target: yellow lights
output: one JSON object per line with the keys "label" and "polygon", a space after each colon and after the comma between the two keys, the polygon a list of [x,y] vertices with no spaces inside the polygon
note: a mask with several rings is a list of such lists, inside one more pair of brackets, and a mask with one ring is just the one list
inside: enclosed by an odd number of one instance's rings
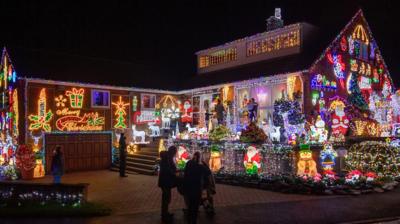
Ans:
{"label": "yellow lights", "polygon": [[356,26],[353,32],[352,37],[354,39],[358,39],[362,41],[367,45],[369,44],[369,41],[368,36],[364,28],[361,24],[360,24]]}
{"label": "yellow lights", "polygon": [[34,178],[40,178],[45,176],[45,172],[43,163],[42,159],[36,159],[36,164],[34,170]]}
{"label": "yellow lights", "polygon": [[224,63],[232,61],[235,61],[237,58],[237,51],[236,47],[232,47],[224,49],[223,49],[212,52],[205,55],[201,55],[198,60],[198,67],[201,68],[209,67],[210,66]]}
{"label": "yellow lights", "polygon": [[84,94],[84,90],[83,88],[79,89],[74,88],[73,87],[71,91],[66,91],[65,95],[69,97],[70,103],[71,108],[78,109],[82,108],[83,104]]}
{"label": "yellow lights", "polygon": [[296,76],[291,76],[287,78],[287,91],[289,100],[293,100],[293,94],[295,90],[295,88]]}
{"label": "yellow lights", "polygon": [[178,102],[175,96],[170,95],[166,95],[164,96],[160,99],[159,104],[160,105],[164,108],[170,107],[174,107],[178,106],[179,103]]}
{"label": "yellow lights", "polygon": [[353,121],[354,125],[353,129],[353,133],[357,136],[361,136],[365,134],[365,128],[367,124],[367,122],[365,121],[359,120],[355,120],[357,121]]}
{"label": "yellow lights", "polygon": [[13,107],[14,128],[13,127],[14,135],[15,136],[19,136],[19,126],[18,128],[19,122],[19,114],[18,103],[19,105],[18,98],[18,93],[17,89],[15,89],[12,96],[13,100],[12,109]]}
{"label": "yellow lights", "polygon": [[138,151],[138,145],[135,144],[131,142],[128,146],[127,144],[127,153],[130,155],[132,155]]}
{"label": "yellow lights", "polygon": [[[60,131],[99,131],[103,130],[103,126],[105,123],[105,118],[100,116],[98,112],[93,112],[81,113],[81,109],[83,106],[84,92],[85,92],[83,88],[78,89],[73,87],[72,90],[65,91],[65,96],[69,97],[68,99],[64,97],[64,95],[60,95],[54,98],[57,108],[56,115],[60,117],[56,121],[56,128]],[[69,98],[71,109],[65,106]]]}
{"label": "yellow lights", "polygon": [[40,92],[38,101],[38,105],[37,111],[38,109],[37,115],[29,115],[28,118],[31,122],[29,126],[29,130],[37,130],[42,129],[47,132],[51,132],[51,127],[49,123],[53,116],[53,112],[52,114],[51,110],[47,111],[47,105],[46,90],[44,87]]}
{"label": "yellow lights", "polygon": [[371,121],[357,120],[352,120],[353,124],[351,127],[352,131],[354,136],[364,136],[379,137],[381,133],[380,132],[380,128],[379,124],[376,123]]}
{"label": "yellow lights", "polygon": [[159,151],[158,149],[159,152],[164,151],[166,151],[166,149],[164,145],[164,139],[161,138],[159,142],[159,148],[158,146]]}
{"label": "yellow lights", "polygon": [[329,108],[329,110],[334,111],[335,111],[336,108],[343,109],[345,108],[345,105],[343,101],[339,99],[335,99],[337,100],[334,100],[331,104]]}
{"label": "yellow lights", "polygon": [[300,31],[301,30],[297,29],[284,33],[278,34],[274,36],[272,36],[268,35],[268,36],[262,39],[251,41],[247,43],[247,56],[251,56],[280,50],[292,47],[299,46],[300,44]]}
{"label": "yellow lights", "polygon": [[127,112],[126,111],[126,106],[127,108],[130,104],[122,101],[122,96],[119,96],[119,101],[111,103],[117,108],[114,114],[115,116],[116,114],[115,122],[116,120],[116,125],[115,123],[114,128],[127,128],[126,119]]}
{"label": "yellow lights", "polygon": [[82,117],[78,116],[64,116],[60,118],[56,121],[56,126],[59,131],[99,131],[103,130],[104,121],[104,117],[100,117],[98,113],[99,112],[93,112],[89,113],[84,113]]}
{"label": "yellow lights", "polygon": [[64,96],[60,94],[59,96],[55,98],[56,106],[59,107],[65,107],[65,104],[67,100],[68,99],[64,98]]}

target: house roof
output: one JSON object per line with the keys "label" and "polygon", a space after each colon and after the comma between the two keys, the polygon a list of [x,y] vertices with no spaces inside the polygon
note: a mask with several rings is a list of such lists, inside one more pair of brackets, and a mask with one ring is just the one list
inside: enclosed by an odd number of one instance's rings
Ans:
{"label": "house roof", "polygon": [[[178,84],[173,80],[169,79],[167,75],[163,76],[164,71],[156,66],[151,66],[140,63],[125,62],[100,58],[87,57],[76,55],[38,49],[36,50],[7,46],[7,50],[13,62],[13,64],[20,77],[35,78],[51,80],[68,81],[75,82],[131,87],[152,88],[170,90],[176,90]],[[153,80],[155,76],[158,76],[157,81]]]}
{"label": "house roof", "polygon": [[318,27],[310,32],[308,36],[303,37],[303,42],[300,53],[281,57],[229,69],[202,74],[188,74],[184,79],[180,80],[172,79],[168,76],[168,72],[156,66],[145,65],[141,63],[124,62],[99,58],[84,57],[77,55],[62,53],[54,51],[34,50],[30,50],[13,47],[6,47],[9,53],[15,68],[19,75],[28,77],[55,80],[109,85],[172,90],[185,90],[193,88],[232,82],[249,79],[307,70],[321,55],[348,22],[350,18],[345,21],[337,21],[337,23],[331,26]]}

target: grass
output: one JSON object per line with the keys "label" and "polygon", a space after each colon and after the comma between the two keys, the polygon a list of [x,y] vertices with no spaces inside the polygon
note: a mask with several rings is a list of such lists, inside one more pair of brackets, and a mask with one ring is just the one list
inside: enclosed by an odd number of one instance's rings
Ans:
{"label": "grass", "polygon": [[95,203],[87,202],[77,207],[67,206],[62,206],[58,204],[45,204],[47,205],[30,204],[18,206],[8,206],[6,205],[0,206],[0,217],[85,217],[102,216],[106,216],[111,214],[111,209],[103,205]]}

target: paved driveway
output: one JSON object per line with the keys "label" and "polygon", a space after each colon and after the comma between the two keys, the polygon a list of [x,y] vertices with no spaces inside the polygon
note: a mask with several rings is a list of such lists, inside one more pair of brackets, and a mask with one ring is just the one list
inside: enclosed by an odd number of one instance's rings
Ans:
{"label": "paved driveway", "polygon": [[[120,178],[118,173],[105,170],[100,171],[82,172],[67,174],[63,176],[62,182],[69,183],[89,183],[89,200],[95,202],[100,202],[112,207],[114,215],[131,214],[138,213],[159,211],[161,203],[161,192],[157,185],[157,176],[134,175],[130,174],[127,178]],[[301,201],[321,198],[321,196],[313,196],[303,195],[285,194],[255,189],[234,186],[222,185],[217,185],[217,193],[214,200],[216,207],[223,207],[228,206],[278,202]],[[174,188],[172,198],[171,209],[180,209],[184,207],[183,199]],[[42,179],[34,180],[38,182],[51,182],[51,177],[49,176]]]}

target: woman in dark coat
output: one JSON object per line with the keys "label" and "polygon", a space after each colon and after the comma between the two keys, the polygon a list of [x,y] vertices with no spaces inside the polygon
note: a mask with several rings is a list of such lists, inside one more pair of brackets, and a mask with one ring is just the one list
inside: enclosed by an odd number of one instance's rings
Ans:
{"label": "woman in dark coat", "polygon": [[200,154],[199,152],[195,152],[192,159],[187,163],[185,168],[184,175],[184,196],[185,202],[188,208],[188,224],[197,224],[197,215],[198,211],[201,201],[201,197],[204,184],[204,178],[212,173],[201,163]]}
{"label": "woman in dark coat", "polygon": [[61,182],[61,177],[64,173],[64,159],[63,154],[61,151],[61,146],[56,146],[55,151],[54,149],[53,154],[51,162],[51,172],[53,176],[53,182],[57,184],[60,184]]}
{"label": "woman in dark coat", "polygon": [[167,151],[160,152],[160,168],[158,184],[162,191],[162,195],[161,212],[162,221],[166,222],[170,222],[172,220],[173,214],[169,213],[168,207],[171,201],[171,189],[176,186],[176,167],[174,161],[173,161],[176,154],[177,150],[175,146],[170,146]]}

